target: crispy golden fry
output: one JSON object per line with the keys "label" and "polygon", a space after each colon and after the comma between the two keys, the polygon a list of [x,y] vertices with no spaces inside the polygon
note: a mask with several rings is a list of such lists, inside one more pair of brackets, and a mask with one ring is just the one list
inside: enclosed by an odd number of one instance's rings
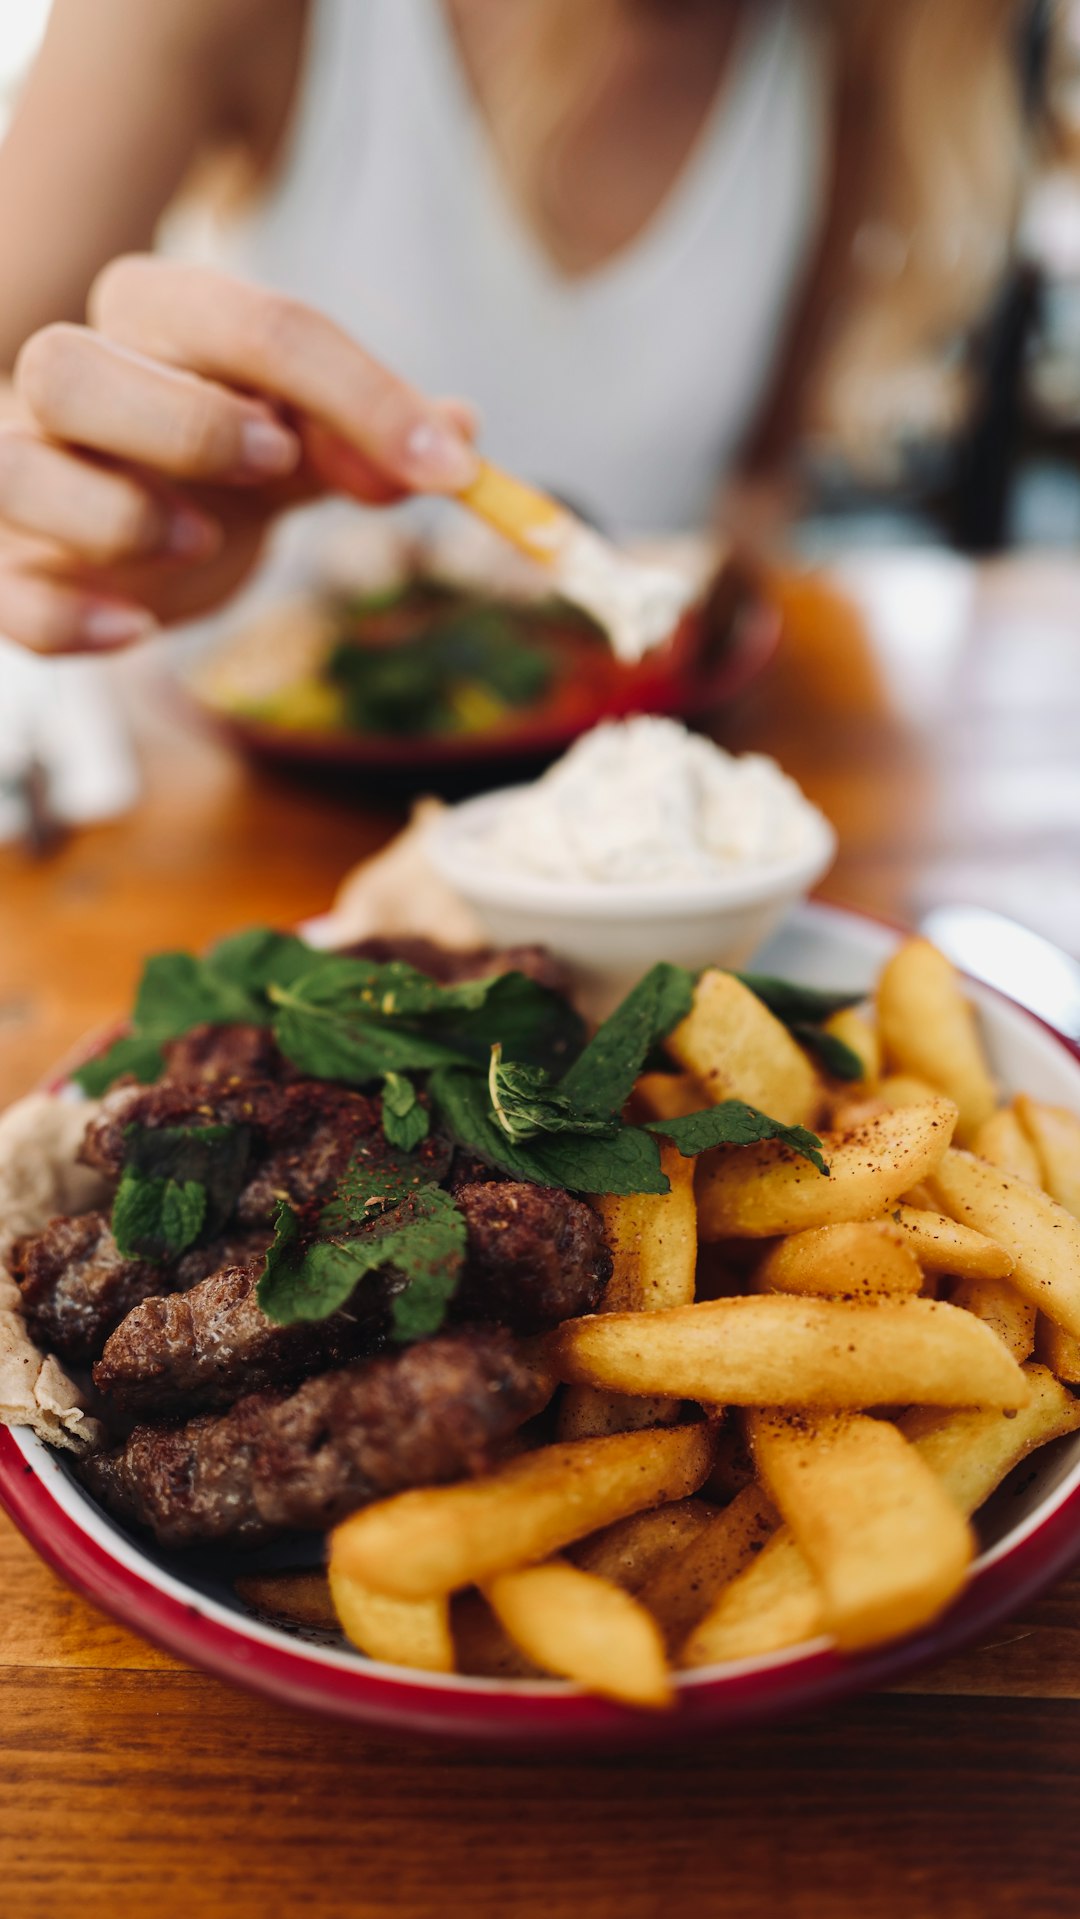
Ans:
{"label": "crispy golden fry", "polygon": [[847,1046],[859,1058],[863,1068],[861,1079],[857,1084],[868,1091],[875,1087],[881,1071],[881,1049],[877,1029],[865,1012],[853,1007],[839,1010],[825,1021],[824,1030]]}
{"label": "crispy golden fry", "polygon": [[[1031,1392],[1028,1404],[1012,1417],[995,1410],[917,1408],[901,1417],[899,1429],[939,1479],[963,1515],[969,1518],[1029,1453],[1080,1426],[1080,1404],[1042,1367],[1031,1363],[1024,1368]],[[682,1650],[680,1664],[691,1666],[766,1654],[818,1637],[826,1628],[822,1595],[814,1574],[787,1527],[774,1535],[757,1558],[725,1588]]]}
{"label": "crispy golden fry", "polygon": [[755,1275],[758,1290],[863,1299],[892,1294],[917,1294],[922,1288],[922,1272],[900,1227],[892,1220],[847,1222],[811,1229],[780,1240],[766,1253]]}
{"label": "crispy golden fry", "polygon": [[1080,1219],[1080,1117],[1066,1109],[1045,1104],[1020,1095],[1015,1102],[1017,1117],[1036,1154],[1040,1177],[1039,1182],[1051,1197]]}
{"label": "crispy golden fry", "polygon": [[1027,1401],[1025,1377],[987,1327],[950,1305],[919,1298],[862,1303],[776,1294],[704,1302],[651,1315],[603,1315],[564,1322],[548,1339],[549,1361],[562,1378],[628,1393],[666,1392],[708,1404],[852,1409],[879,1404],[982,1404],[1016,1408]]}
{"label": "crispy golden fry", "polygon": [[698,1231],[703,1240],[736,1237],[769,1237],[830,1224],[881,1216],[905,1192],[937,1167],[951,1140],[957,1109],[944,1098],[920,1106],[886,1112],[851,1134],[825,1139],[825,1157],[831,1172],[826,1178],[810,1163],[776,1142],[746,1148],[722,1148],[701,1158],[698,1177]]}
{"label": "crispy golden fry", "polygon": [[1080,1221],[1042,1192],[965,1151],[949,1150],[930,1181],[938,1205],[950,1215],[1001,1243],[1015,1260],[1010,1283],[1065,1330],[1080,1336]]}
{"label": "crispy golden fry", "polygon": [[468,1585],[481,1584],[508,1569],[541,1560],[574,1541],[632,1513],[687,1496],[699,1487],[711,1465],[711,1429],[703,1423],[681,1428],[631,1433],[540,1448],[479,1479],[444,1487],[412,1490],[368,1507],[349,1518],[331,1536],[332,1563],[346,1576],[404,1598],[434,1598]]}
{"label": "crispy golden fry", "polygon": [[[693,1301],[695,1284],[697,1241],[693,1160],[680,1154],[674,1144],[661,1147],[661,1163],[671,1185],[668,1193],[601,1198],[599,1205],[604,1221],[605,1238],[614,1260],[613,1272],[602,1302],[602,1311],[648,1311]],[[559,1439],[578,1439],[674,1422],[679,1417],[679,1401],[656,1399],[631,1401],[586,1387],[568,1390],[560,1403],[557,1428]]]}
{"label": "crispy golden fry", "polygon": [[822,1591],[810,1566],[789,1529],[784,1527],[768,1540],[758,1555],[724,1588],[682,1646],[677,1663],[686,1669],[761,1656],[816,1639],[826,1632]]}
{"label": "crispy golden fry", "polygon": [[1021,1125],[1013,1106],[1003,1106],[993,1113],[976,1131],[972,1140],[972,1150],[981,1158],[1037,1187],[1042,1184],[1041,1173],[1038,1157],[1032,1144]]}
{"label": "crispy golden fry", "polygon": [[821,1587],[825,1626],[844,1650],[858,1650],[914,1630],[939,1614],[961,1588],[976,1546],[969,1525],[929,1467],[891,1423],[858,1413],[792,1414],[756,1409],[747,1414],[752,1447],[764,1485],[790,1529]]}
{"label": "crispy golden fry", "polygon": [[1005,1279],[1012,1272],[1013,1262],[1011,1254],[996,1242],[940,1213],[901,1203],[889,1216],[907,1236],[909,1245],[915,1257],[924,1270],[974,1278]]}
{"label": "crispy golden fry", "polygon": [[331,1597],[326,1573],[321,1569],[246,1575],[233,1581],[237,1594],[251,1610],[272,1620],[304,1628],[335,1631],[339,1623]]}
{"label": "crispy golden fry", "polygon": [[714,970],[703,973],[695,991],[693,1010],[664,1042],[672,1058],[699,1081],[710,1104],[738,1097],[787,1124],[809,1124],[814,1118],[820,1098],[819,1080],[810,1060],[766,1006],[732,974]]}
{"label": "crispy golden fry", "polygon": [[925,1079],[911,1074],[894,1073],[883,1076],[879,1082],[878,1095],[887,1107],[891,1108],[924,1104],[927,1100],[936,1096],[942,1090]]}
{"label": "crispy golden fry", "polygon": [[396,1665],[431,1671],[448,1672],[455,1670],[455,1652],[450,1627],[449,1607],[446,1598],[407,1600],[391,1596],[364,1585],[342,1572],[332,1559],[329,1572],[329,1586],[337,1616],[348,1638],[368,1657]]}
{"label": "crispy golden fry", "polygon": [[562,1560],[554,1560],[522,1570],[506,1572],[486,1583],[485,1595],[508,1636],[539,1666],[551,1673],[572,1679],[592,1690],[641,1707],[663,1708],[673,1704],[673,1692],[658,1626],[645,1609],[618,1587]]}
{"label": "crispy golden fry", "polygon": [[667,1646],[673,1653],[712,1603],[717,1593],[753,1562],[780,1523],[775,1508],[759,1484],[751,1482],[722,1511],[714,1512],[694,1535],[656,1567],[650,1579],[638,1589],[637,1597],[657,1620]]}
{"label": "crispy golden fry", "polygon": [[1008,1475],[1030,1452],[1080,1427],[1080,1404],[1043,1366],[1033,1362],[1023,1368],[1031,1389],[1028,1404],[1010,1418],[995,1410],[973,1409],[944,1413],[920,1406],[904,1414],[898,1422],[900,1429],[939,1478],[961,1511],[969,1516],[978,1510]]}
{"label": "crispy golden fry", "polygon": [[716,1511],[699,1498],[689,1498],[629,1516],[577,1543],[569,1551],[569,1557],[582,1569],[608,1580],[635,1596],[661,1565],[710,1525]]}
{"label": "crispy golden fry", "polygon": [[944,955],[923,939],[907,940],[888,960],[877,982],[877,1011],[883,1051],[889,1069],[924,1080],[954,1101],[959,1111],[958,1136],[966,1142],[997,1107],[997,1097],[972,1010],[962,992],[954,969]]}
{"label": "crispy golden fry", "polygon": [[1049,1368],[1059,1380],[1080,1385],[1080,1340],[1040,1313],[1037,1317],[1034,1348],[1037,1359]]}
{"label": "crispy golden fry", "polygon": [[633,1097],[633,1107],[636,1115],[643,1119],[665,1120],[687,1116],[701,1110],[710,1103],[703,1090],[691,1074],[654,1072],[642,1075],[636,1082]]}
{"label": "crispy golden fry", "polygon": [[967,1277],[960,1279],[951,1291],[951,1303],[983,1321],[1003,1343],[1015,1361],[1021,1364],[1031,1356],[1035,1344],[1036,1310],[1032,1302],[1019,1293],[1009,1280]]}

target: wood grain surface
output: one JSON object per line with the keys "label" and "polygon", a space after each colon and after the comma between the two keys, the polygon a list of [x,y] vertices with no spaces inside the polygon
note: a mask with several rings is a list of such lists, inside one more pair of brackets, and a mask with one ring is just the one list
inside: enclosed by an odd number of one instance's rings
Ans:
{"label": "wood grain surface", "polygon": [[[1080,1905],[1080,1574],[1069,1577],[984,1643],[894,1692],[780,1729],[731,1736],[697,1751],[599,1759],[482,1758],[447,1747],[397,1746],[274,1708],[181,1667],[70,1596],[7,1523],[0,1524],[0,1914],[9,1919],[281,1915],[583,1915],[588,1919],[724,1914],[729,1919],[983,1919],[987,1915],[1075,1915]],[[1080,952],[1080,567],[1013,561],[977,573],[932,557],[857,578],[859,609],[818,580],[779,584],[788,630],[778,664],[716,729],[724,744],[774,751],[838,824],[842,848],[827,894],[903,920],[946,898],[979,901],[1013,913]],[[73,837],[45,860],[0,848],[0,1103],[22,1091],[86,1031],[124,1008],[146,950],[196,944],[252,920],[292,921],[324,908],[343,869],[387,837],[400,807],[247,769],[173,713],[151,656],[117,666],[118,687],[131,708],[147,784],[140,808],[122,821]]]}

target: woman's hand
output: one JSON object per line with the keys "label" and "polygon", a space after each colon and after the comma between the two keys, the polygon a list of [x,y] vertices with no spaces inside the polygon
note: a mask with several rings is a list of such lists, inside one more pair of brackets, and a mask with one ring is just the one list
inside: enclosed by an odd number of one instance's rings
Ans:
{"label": "woman's hand", "polygon": [[476,470],[468,409],[422,396],[379,364],[326,317],[288,298],[202,268],[133,255],[110,264],[92,287],[89,326],[48,326],[25,343],[14,372],[21,417],[0,432],[0,633],[44,653],[121,647],[166,622],[201,614],[227,598],[250,570],[269,522],[284,508],[335,491],[378,506],[420,491],[455,492],[467,485]]}

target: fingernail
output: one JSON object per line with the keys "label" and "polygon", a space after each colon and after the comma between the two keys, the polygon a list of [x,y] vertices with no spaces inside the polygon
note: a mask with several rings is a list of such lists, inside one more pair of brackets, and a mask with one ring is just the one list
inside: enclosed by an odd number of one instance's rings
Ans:
{"label": "fingernail", "polygon": [[479,458],[460,436],[448,428],[432,422],[421,422],[411,429],[405,444],[406,459],[411,475],[418,484],[438,489],[458,490],[468,485],[475,477]]}
{"label": "fingernail", "polygon": [[299,462],[300,447],[296,436],[285,427],[271,420],[254,418],[244,422],[241,429],[241,453],[244,467],[251,472],[266,475],[283,475],[292,471]]}
{"label": "fingernail", "polygon": [[172,513],[167,523],[161,549],[166,554],[180,558],[191,559],[205,557],[214,552],[220,544],[221,532],[218,526],[198,513],[182,507]]}
{"label": "fingernail", "polygon": [[150,614],[140,609],[102,603],[88,608],[82,616],[80,624],[81,637],[88,645],[105,649],[130,644],[148,635],[156,629],[156,622]]}

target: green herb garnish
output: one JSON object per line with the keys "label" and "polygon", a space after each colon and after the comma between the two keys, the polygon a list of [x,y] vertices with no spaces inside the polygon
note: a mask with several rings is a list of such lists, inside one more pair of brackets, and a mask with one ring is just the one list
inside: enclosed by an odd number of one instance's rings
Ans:
{"label": "green herb garnish", "polygon": [[398,1072],[390,1072],[384,1076],[381,1106],[382,1131],[389,1142],[405,1151],[411,1151],[428,1135],[430,1124],[429,1113],[419,1100],[416,1089],[408,1078]]}
{"label": "green herb garnish", "polygon": [[824,1030],[823,1023],[836,1012],[851,1007],[866,998],[865,991],[839,992],[815,988],[769,976],[743,972],[735,975],[764,1003],[806,1049],[814,1054],[825,1071],[835,1078],[855,1082],[863,1077],[864,1069],[858,1054],[844,1042]]}
{"label": "green herb garnish", "polygon": [[247,1173],[251,1135],[245,1126],[218,1125],[144,1128],[135,1124],[126,1128],[124,1165],[111,1216],[111,1230],[122,1255],[156,1261],[179,1255],[200,1240],[220,1232],[230,1217]]}

